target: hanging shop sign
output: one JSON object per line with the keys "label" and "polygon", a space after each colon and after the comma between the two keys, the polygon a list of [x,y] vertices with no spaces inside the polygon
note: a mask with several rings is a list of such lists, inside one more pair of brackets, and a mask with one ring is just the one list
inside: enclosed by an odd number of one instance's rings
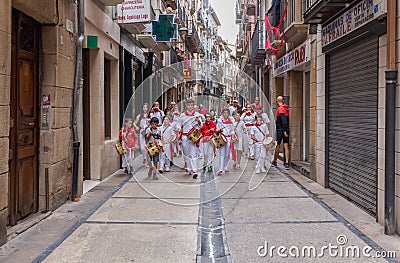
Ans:
{"label": "hanging shop sign", "polygon": [[129,1],[125,1],[121,4],[117,4],[117,17],[118,23],[122,24],[137,23],[143,23],[150,22],[150,8],[151,10],[150,0],[127,0]]}
{"label": "hanging shop sign", "polygon": [[386,0],[364,0],[361,1],[351,8],[347,10],[333,21],[327,25],[322,28],[322,45],[323,47],[328,45],[361,27],[387,13]]}
{"label": "hanging shop sign", "polygon": [[291,51],[274,63],[273,70],[273,76],[275,77],[280,75],[288,71],[293,70],[300,67],[301,66],[310,61],[310,42],[311,41],[307,40],[305,42]]}

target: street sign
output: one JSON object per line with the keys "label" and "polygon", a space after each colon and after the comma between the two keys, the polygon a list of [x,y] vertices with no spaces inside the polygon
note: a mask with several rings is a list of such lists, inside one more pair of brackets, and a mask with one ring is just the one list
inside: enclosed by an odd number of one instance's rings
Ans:
{"label": "street sign", "polygon": [[156,38],[156,42],[170,42],[172,38],[173,39],[177,39],[178,37],[177,32],[178,34],[178,25],[173,22],[174,20],[174,15],[172,14],[161,14],[158,21],[152,21],[152,33]]}

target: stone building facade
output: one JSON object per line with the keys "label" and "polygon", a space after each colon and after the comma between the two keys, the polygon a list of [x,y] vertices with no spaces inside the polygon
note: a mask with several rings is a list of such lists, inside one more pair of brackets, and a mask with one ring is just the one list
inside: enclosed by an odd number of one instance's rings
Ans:
{"label": "stone building facade", "polygon": [[75,46],[75,31],[76,7],[73,1],[3,0],[0,4],[0,132],[0,244],[6,243],[7,225],[15,225],[17,221],[33,213],[55,209],[65,202],[71,190],[72,157],[70,119],[73,85]]}

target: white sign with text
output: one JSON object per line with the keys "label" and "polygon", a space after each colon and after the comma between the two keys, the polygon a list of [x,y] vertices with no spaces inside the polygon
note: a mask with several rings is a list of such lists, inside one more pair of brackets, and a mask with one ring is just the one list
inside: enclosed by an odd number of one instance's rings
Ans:
{"label": "white sign with text", "polygon": [[273,70],[273,76],[275,77],[280,75],[288,71],[293,70],[310,61],[310,42],[311,41],[307,40],[305,42],[291,51],[274,63]]}
{"label": "white sign with text", "polygon": [[137,23],[145,23],[150,21],[150,0],[127,0],[129,1],[125,1],[121,4],[117,4],[117,17],[118,23],[122,24]]}
{"label": "white sign with text", "polygon": [[386,7],[386,0],[364,0],[361,1],[351,8],[347,10],[333,21],[327,25],[322,28],[322,45],[323,47],[334,42],[335,41],[350,33],[383,15],[387,12]]}

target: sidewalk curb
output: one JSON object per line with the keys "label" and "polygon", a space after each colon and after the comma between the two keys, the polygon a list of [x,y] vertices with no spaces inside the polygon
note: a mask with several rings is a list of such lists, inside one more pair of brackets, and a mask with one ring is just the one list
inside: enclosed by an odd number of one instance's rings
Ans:
{"label": "sidewalk curb", "polygon": [[[318,198],[309,190],[302,184],[281,168],[277,166],[276,169],[290,180],[297,186],[306,193],[306,194],[320,205],[347,228],[363,241],[372,248],[376,251],[384,251],[384,249],[362,232],[356,227],[351,224],[351,223],[338,213],[334,210],[327,204],[325,202]],[[382,258],[387,260],[387,262],[394,263],[399,263],[398,259],[388,258]]]}
{"label": "sidewalk curb", "polygon": [[140,167],[135,169],[133,173],[129,175],[112,191],[108,194],[99,202],[95,205],[82,217],[76,222],[68,229],[55,241],[45,250],[32,261],[32,263],[38,263],[42,262],[58,247],[72,234],[84,223],[85,223],[90,216],[91,216],[105,203],[118,191],[130,180],[133,178],[133,175],[138,173],[143,167]]}

